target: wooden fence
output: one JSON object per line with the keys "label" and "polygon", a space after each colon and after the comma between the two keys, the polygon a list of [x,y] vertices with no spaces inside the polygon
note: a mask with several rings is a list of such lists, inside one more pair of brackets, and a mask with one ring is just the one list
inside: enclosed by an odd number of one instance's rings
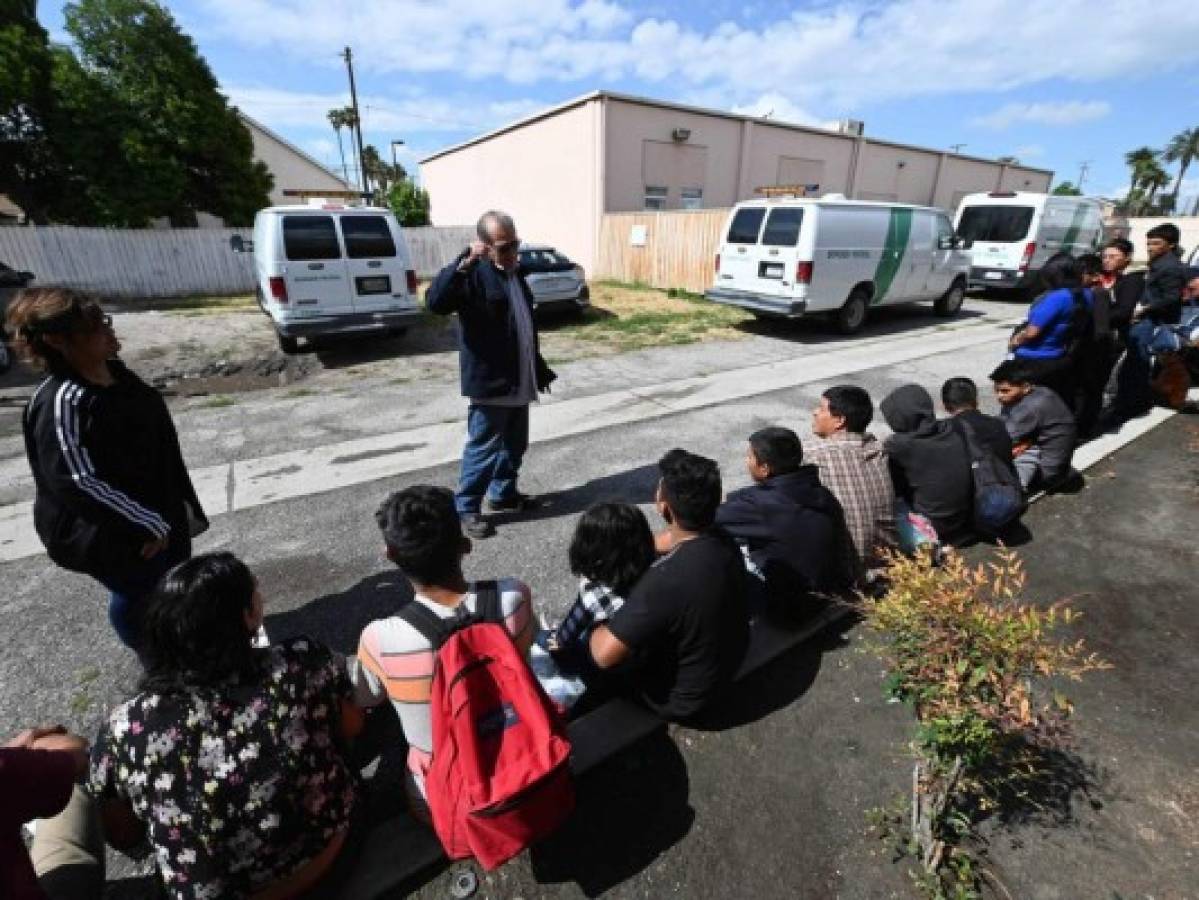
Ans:
{"label": "wooden fence", "polygon": [[[34,272],[37,285],[72,287],[114,297],[133,298],[246,294],[255,290],[252,255],[233,253],[228,242],[233,233],[249,237],[250,229],[224,229],[130,230],[58,227],[38,228],[0,228],[0,261],[15,269]],[[419,276],[427,278],[451,260],[474,237],[471,227],[403,229]]]}
{"label": "wooden fence", "polygon": [[606,214],[602,217],[596,275],[628,282],[638,282],[665,289],[674,288],[700,293],[711,286],[714,269],[714,259],[729,209],[714,209],[698,211],[679,211]]}

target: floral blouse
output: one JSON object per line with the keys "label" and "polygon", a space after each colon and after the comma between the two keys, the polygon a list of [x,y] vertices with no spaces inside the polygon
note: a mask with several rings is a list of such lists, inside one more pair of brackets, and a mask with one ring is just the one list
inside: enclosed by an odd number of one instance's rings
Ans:
{"label": "floral blouse", "polygon": [[246,895],[290,874],[321,851],[336,834],[346,828],[355,805],[357,783],[337,744],[342,700],[352,696],[345,668],[326,647],[303,638],[261,650],[263,676],[255,683],[237,682],[180,695],[139,694],[113,711],[93,750],[89,791],[98,798],[127,798],[138,818],[146,823],[162,883],[170,896],[178,898],[220,898]]}

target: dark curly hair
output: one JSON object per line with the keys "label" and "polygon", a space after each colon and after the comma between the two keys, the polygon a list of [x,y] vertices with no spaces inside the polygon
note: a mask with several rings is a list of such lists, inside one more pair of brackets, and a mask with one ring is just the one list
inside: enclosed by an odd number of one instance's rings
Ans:
{"label": "dark curly hair", "polygon": [[634,585],[654,561],[655,554],[653,533],[645,516],[637,506],[616,502],[605,502],[593,505],[579,518],[569,549],[569,562],[572,573],[606,585],[621,597],[627,597]]}
{"label": "dark curly hair", "polygon": [[139,687],[145,691],[162,694],[183,693],[243,677],[253,677],[259,670],[258,657],[252,645],[253,634],[246,628],[245,613],[252,609],[256,582],[248,567],[230,552],[202,554],[175,566],[164,577],[147,602],[143,617],[139,650],[144,671]]}
{"label": "dark curly hair", "polygon": [[460,518],[455,508],[453,493],[444,487],[417,485],[391,494],[382,503],[375,515],[392,560],[407,577],[425,584],[438,584],[455,575],[460,563],[463,541]]}

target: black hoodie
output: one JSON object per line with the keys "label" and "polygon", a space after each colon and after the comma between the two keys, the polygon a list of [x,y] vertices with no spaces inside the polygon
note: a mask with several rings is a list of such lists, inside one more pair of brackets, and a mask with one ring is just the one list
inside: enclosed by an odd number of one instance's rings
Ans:
{"label": "black hoodie", "polygon": [[950,420],[937,421],[931,396],[922,386],[910,384],[896,389],[879,404],[884,418],[894,433],[885,443],[896,493],[908,502],[913,510],[929,517],[942,540],[951,541],[969,534],[973,503],[973,480],[969,455],[964,440]]}
{"label": "black hoodie", "polygon": [[796,595],[811,591],[835,591],[847,586],[850,577],[844,571],[843,555],[839,542],[848,538],[840,505],[833,494],[820,483],[818,468],[806,464],[794,472],[769,478],[764,481],[730,493],[717,512],[716,523],[748,548],[752,559],[765,575],[772,593]]}

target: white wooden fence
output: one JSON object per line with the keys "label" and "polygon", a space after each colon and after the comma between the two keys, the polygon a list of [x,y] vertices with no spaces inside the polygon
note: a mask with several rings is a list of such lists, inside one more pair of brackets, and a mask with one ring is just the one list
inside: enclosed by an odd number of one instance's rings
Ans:
{"label": "white wooden fence", "polygon": [[[61,227],[35,228],[0,227],[0,261],[15,269],[34,272],[37,285],[73,287],[113,297],[134,298],[244,294],[254,291],[252,255],[233,253],[228,240],[234,233],[249,237],[250,229],[129,230]],[[408,228],[404,231],[418,276],[429,277],[448,262],[473,238],[472,228]]]}

